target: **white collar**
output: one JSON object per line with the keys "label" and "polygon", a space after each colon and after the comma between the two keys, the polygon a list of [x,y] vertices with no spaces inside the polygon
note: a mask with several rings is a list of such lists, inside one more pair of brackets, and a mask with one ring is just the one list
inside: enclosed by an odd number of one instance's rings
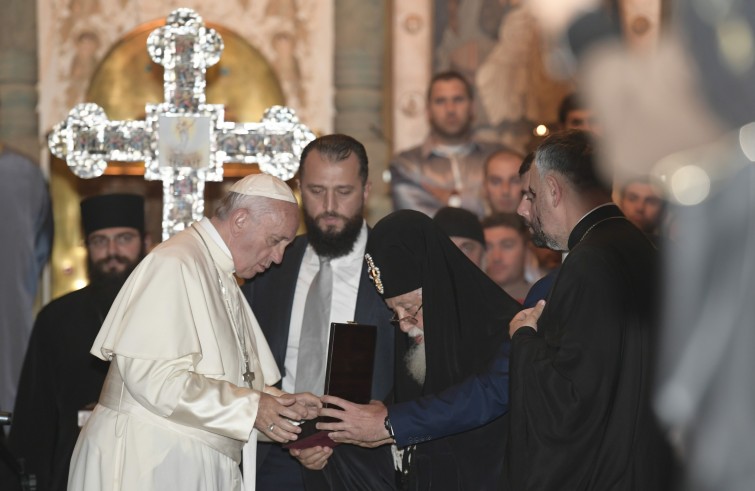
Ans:
{"label": "white collar", "polygon": [[202,227],[216,244],[220,247],[222,251],[232,258],[232,255],[230,250],[211,221],[207,217],[203,217],[200,221],[196,222],[198,226]]}

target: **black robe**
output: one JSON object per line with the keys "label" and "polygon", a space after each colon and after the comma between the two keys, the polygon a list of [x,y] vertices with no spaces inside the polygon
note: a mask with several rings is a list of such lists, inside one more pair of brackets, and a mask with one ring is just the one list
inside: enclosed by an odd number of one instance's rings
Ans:
{"label": "black robe", "polygon": [[52,301],[40,311],[35,323],[22,370],[8,445],[15,456],[24,458],[26,473],[36,475],[39,491],[66,489],[70,459],[79,434],[78,411],[97,402],[109,364],[91,355],[89,351],[114,298],[113,292],[89,286]]}
{"label": "black robe", "polygon": [[[407,373],[404,358],[412,341],[400,331],[396,337],[394,402],[403,402],[438,393],[462,382],[468,377],[486,371],[504,343],[508,343],[508,324],[522,307],[471,262],[433,221],[417,211],[403,210],[386,217],[374,227],[367,248],[380,272],[386,298],[422,287],[425,350],[427,371],[424,384],[420,387]],[[502,479],[507,421],[501,417],[479,428],[431,441],[426,441],[409,448],[404,458],[403,490],[501,490],[504,486]],[[428,414],[428,419],[434,419],[436,415]]]}
{"label": "black robe", "polygon": [[651,411],[651,387],[656,335],[655,306],[657,302],[658,267],[656,250],[640,230],[627,221],[614,205],[597,208],[578,223],[569,238],[569,251],[548,298],[536,332],[530,327],[521,328],[513,337],[510,374],[511,380],[510,438],[508,452],[508,469],[514,490],[667,490],[672,468],[671,454]]}

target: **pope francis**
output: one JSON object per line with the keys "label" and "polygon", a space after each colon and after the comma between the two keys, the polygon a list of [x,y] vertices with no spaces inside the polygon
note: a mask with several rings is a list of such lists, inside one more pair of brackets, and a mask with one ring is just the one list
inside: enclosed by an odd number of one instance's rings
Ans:
{"label": "pope francis", "polygon": [[[205,218],[155,248],[137,267],[120,291],[90,351],[93,355],[112,362],[98,403],[78,439],[71,463],[68,490],[253,490],[257,431],[278,442],[295,440],[300,429],[289,421],[315,417],[320,401],[311,394],[285,394],[271,386],[281,378],[258,323],[238,287],[234,274],[248,279],[281,261],[285,248],[295,236],[298,223],[298,207],[289,186],[274,177],[260,174],[246,177],[233,185],[212,219]],[[244,483],[239,467],[244,447]]]}

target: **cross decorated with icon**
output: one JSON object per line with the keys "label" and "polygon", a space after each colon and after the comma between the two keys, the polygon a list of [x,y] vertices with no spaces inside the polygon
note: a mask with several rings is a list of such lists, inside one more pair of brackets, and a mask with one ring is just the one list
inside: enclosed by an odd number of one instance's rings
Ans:
{"label": "cross decorated with icon", "polygon": [[213,29],[205,27],[202,18],[191,9],[181,8],[172,12],[166,19],[166,25],[151,32],[147,42],[147,48],[152,60],[164,67],[164,103],[146,105],[145,120],[110,121],[101,107],[90,102],[75,106],[64,121],[55,126],[47,142],[52,153],[65,161],[74,174],[82,178],[93,178],[103,175],[109,161],[145,162],[144,178],[148,180],[162,180],[163,186],[162,240],[166,240],[204,215],[204,187],[206,181],[223,181],[223,164],[227,162],[257,163],[261,171],[285,180],[291,179],[297,171],[302,150],[315,136],[297,117],[292,109],[276,105],[268,109],[260,122],[252,123],[225,122],[223,105],[206,104],[206,70],[219,61],[223,46],[222,37]]}

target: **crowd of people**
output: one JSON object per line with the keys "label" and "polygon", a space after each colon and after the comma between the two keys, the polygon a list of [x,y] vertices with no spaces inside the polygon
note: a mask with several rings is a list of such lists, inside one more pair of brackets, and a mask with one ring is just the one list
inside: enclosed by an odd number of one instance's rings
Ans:
{"label": "crowd of people", "polygon": [[[22,373],[9,445],[42,489],[164,489],[167,483],[185,489],[301,489],[557,489],[565,482],[602,489],[618,482],[623,490],[643,481],[650,489],[666,489],[671,456],[649,412],[654,293],[639,284],[655,274],[654,244],[663,205],[649,183],[637,180],[622,186],[620,196],[626,215],[611,203],[611,187],[598,178],[594,134],[580,129],[558,129],[529,156],[494,147],[468,163],[448,152],[448,142],[474,149],[470,121],[471,95],[459,73],[438,74],[427,91],[432,129],[417,176],[434,175],[434,183],[397,178],[393,192],[416,197],[419,209],[399,209],[369,228],[363,214],[371,188],[367,152],[357,139],[338,133],[314,139],[302,152],[298,181],[306,233],[295,238],[299,220],[295,195],[287,184],[264,174],[248,176],[233,185],[212,219],[205,219],[151,250],[144,229],[144,203],[135,195],[96,195],[80,203],[89,260],[90,286],[49,303],[37,317]],[[328,394],[324,388],[330,322],[371,324],[378,327],[370,404],[357,404]],[[280,444],[298,439],[298,422],[318,416],[336,418],[316,423],[335,444],[288,450]],[[521,310],[533,282],[550,272],[553,279],[532,308]],[[557,252],[557,262],[540,262],[542,248]],[[456,131],[438,129],[443,120],[462,120]],[[452,98],[436,88],[458,90]],[[454,175],[465,175],[463,191]],[[465,174],[466,165],[476,166],[477,172]]]}
{"label": "crowd of people", "polygon": [[[90,285],[48,303],[37,316],[23,362],[8,443],[18,473],[33,477],[38,490],[401,490],[670,490],[677,486],[678,460],[653,408],[661,314],[661,251],[669,242],[673,221],[660,185],[648,175],[613,178],[601,164],[601,126],[575,93],[563,100],[556,127],[527,154],[474,138],[474,92],[465,76],[449,70],[435,75],[428,85],[426,101],[430,132],[420,145],[396,155],[390,165],[393,212],[370,227],[363,216],[372,187],[366,147],[350,135],[332,134],[316,137],[302,152],[296,188],[263,173],[235,181],[212,218],[205,218],[154,248],[144,230],[144,202],[138,195],[116,194],[89,197],[81,203]],[[327,394],[329,325],[350,322],[377,326],[369,404]],[[286,448],[303,435],[302,422],[315,419],[326,439],[309,446]],[[306,232],[296,236],[301,216]]]}

